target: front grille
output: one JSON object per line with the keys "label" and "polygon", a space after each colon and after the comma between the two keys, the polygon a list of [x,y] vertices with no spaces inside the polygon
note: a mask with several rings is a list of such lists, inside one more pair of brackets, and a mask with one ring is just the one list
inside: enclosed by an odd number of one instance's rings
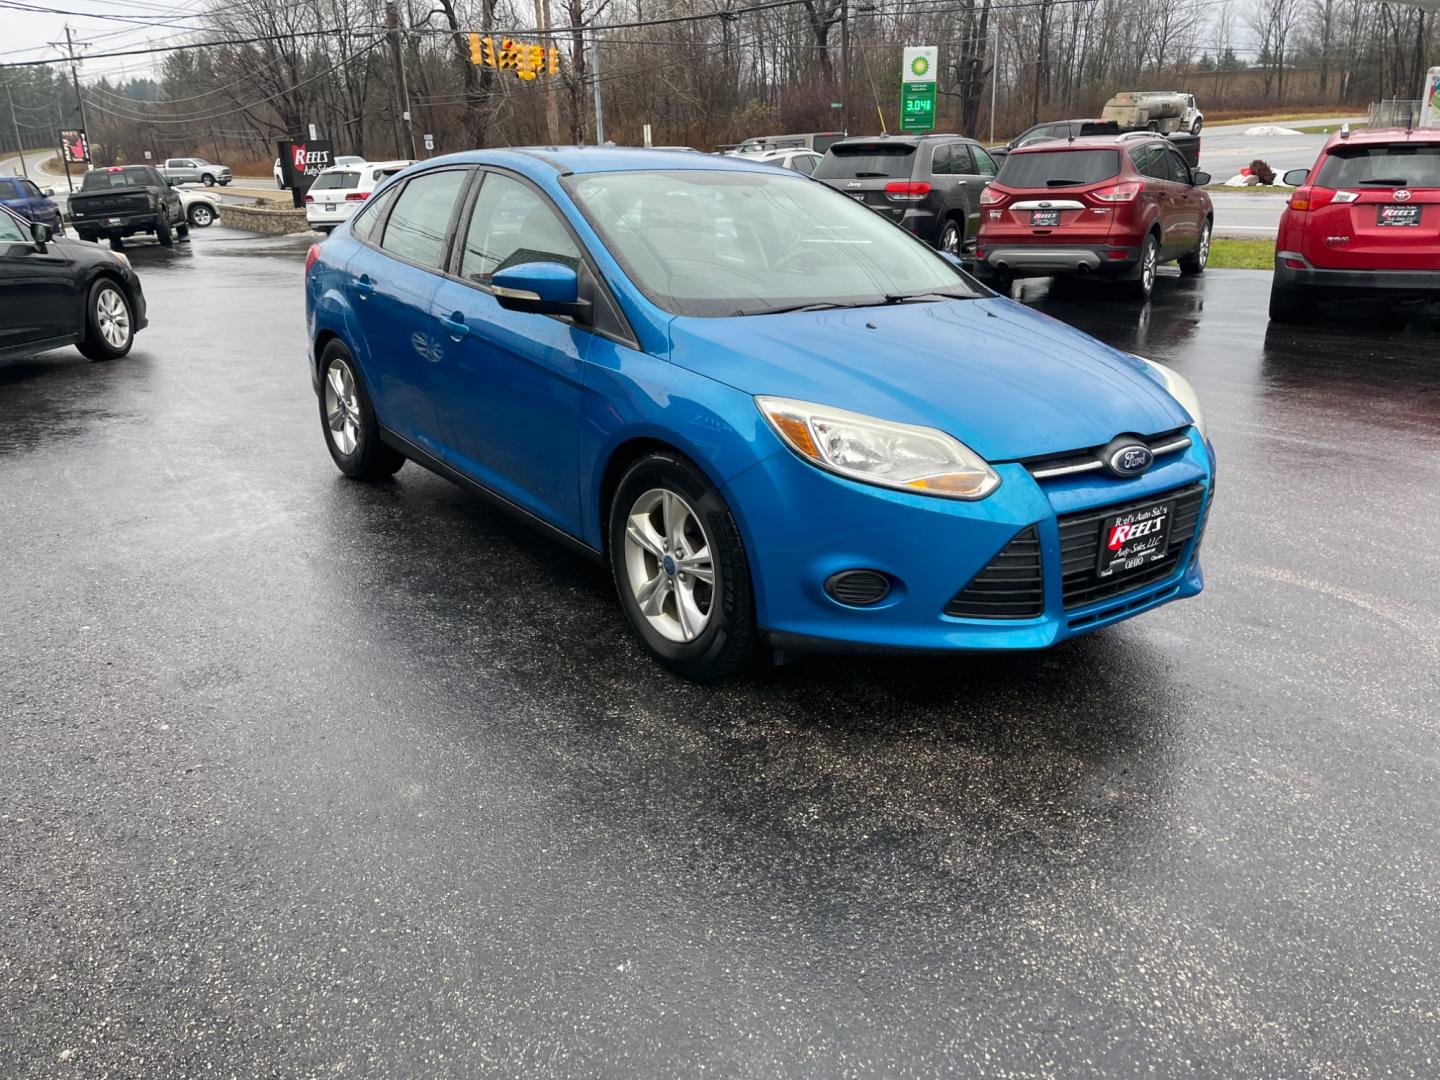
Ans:
{"label": "front grille", "polygon": [[[1104,445],[1082,450],[1023,460],[1022,464],[1038,480],[1080,473],[1105,470],[1106,464],[1103,455]],[[1150,448],[1156,459],[1188,449],[1192,444],[1185,427],[1137,439]]]}
{"label": "front grille", "polygon": [[946,606],[944,614],[955,617],[994,619],[1016,619],[1037,617],[1043,613],[1043,567],[1037,528],[1030,526],[1015,536]]}
{"label": "front grille", "polygon": [[[1059,518],[1063,602],[1065,609],[1069,610],[1132,591],[1171,576],[1199,526],[1205,491],[1202,485],[1195,484],[1169,492],[1163,492],[1139,501],[1113,505]],[[1119,571],[1105,579],[1097,575],[1101,522],[1110,516],[1156,503],[1166,499],[1175,499],[1175,506],[1167,555],[1159,561],[1129,572]]]}

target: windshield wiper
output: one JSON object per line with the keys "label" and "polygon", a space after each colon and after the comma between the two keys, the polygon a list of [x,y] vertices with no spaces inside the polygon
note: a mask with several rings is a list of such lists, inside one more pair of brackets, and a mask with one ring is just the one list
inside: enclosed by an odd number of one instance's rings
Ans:
{"label": "windshield wiper", "polygon": [[823,301],[783,307],[765,309],[758,311],[737,313],[744,315],[765,315],[800,312],[808,312],[876,306],[875,302],[869,301],[848,303]]}
{"label": "windshield wiper", "polygon": [[1406,182],[1403,178],[1399,179],[1391,178],[1371,178],[1358,181],[1359,185],[1369,185],[1402,187],[1406,186]]}
{"label": "windshield wiper", "polygon": [[959,293],[940,290],[927,290],[920,292],[905,294],[885,294],[884,299],[885,304],[889,305],[908,302],[937,302],[949,300],[972,299],[978,298],[972,293]]}

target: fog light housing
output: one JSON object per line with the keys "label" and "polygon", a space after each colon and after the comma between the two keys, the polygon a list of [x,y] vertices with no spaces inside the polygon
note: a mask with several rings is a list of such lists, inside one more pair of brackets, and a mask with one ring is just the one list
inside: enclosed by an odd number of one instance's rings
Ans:
{"label": "fog light housing", "polygon": [[824,582],[824,590],[835,602],[852,607],[868,607],[879,603],[887,597],[892,589],[890,579],[883,573],[867,569],[846,570],[832,575]]}

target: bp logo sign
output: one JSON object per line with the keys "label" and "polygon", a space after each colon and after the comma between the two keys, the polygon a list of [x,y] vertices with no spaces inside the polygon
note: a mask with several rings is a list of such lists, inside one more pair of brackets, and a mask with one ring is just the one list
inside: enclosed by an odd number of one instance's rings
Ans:
{"label": "bp logo sign", "polygon": [[921,132],[933,130],[935,124],[936,80],[938,47],[905,47],[902,60],[901,117],[901,130],[907,132]]}

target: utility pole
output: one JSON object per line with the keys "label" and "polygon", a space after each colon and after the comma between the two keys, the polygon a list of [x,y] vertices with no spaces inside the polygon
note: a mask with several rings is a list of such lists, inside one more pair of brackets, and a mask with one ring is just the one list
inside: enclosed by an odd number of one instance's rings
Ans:
{"label": "utility pole", "polygon": [[995,112],[998,82],[999,60],[999,34],[997,26],[994,32],[994,43],[992,49],[992,90],[990,106],[989,129],[989,144],[994,146],[995,138]]}
{"label": "utility pole", "polygon": [[840,82],[841,114],[841,129],[848,134],[849,102],[850,50],[849,5],[848,0],[841,0],[840,9],[841,31],[842,66]]}
{"label": "utility pole", "polygon": [[[543,84],[545,96],[545,106],[548,138],[551,145],[558,145],[560,141],[559,112],[559,101],[553,81],[547,78]],[[544,66],[547,73],[550,51],[555,45],[550,33],[549,0],[534,0],[536,24],[541,33],[541,45],[545,50],[546,60]]]}
{"label": "utility pole", "polygon": [[392,0],[386,0],[386,21],[395,76],[394,82],[397,108],[402,121],[409,158],[414,160],[417,156],[410,111],[407,82],[400,37],[398,13],[396,5]]}
{"label": "utility pole", "polygon": [[24,158],[23,145],[16,117],[12,93],[7,83],[6,88],[7,98],[14,136],[21,166],[22,175],[28,177],[28,169]]}
{"label": "utility pole", "polygon": [[[71,65],[72,77],[80,119],[80,127],[84,133],[87,149],[90,144],[91,136],[88,126],[83,98],[78,77],[78,64],[75,55],[71,28],[67,24],[66,29],[67,51]],[[84,162],[86,172],[92,167],[93,161]]]}
{"label": "utility pole", "polygon": [[602,98],[601,81],[599,37],[598,28],[592,27],[591,42],[591,61],[596,130],[596,146],[603,146],[605,141]]}

